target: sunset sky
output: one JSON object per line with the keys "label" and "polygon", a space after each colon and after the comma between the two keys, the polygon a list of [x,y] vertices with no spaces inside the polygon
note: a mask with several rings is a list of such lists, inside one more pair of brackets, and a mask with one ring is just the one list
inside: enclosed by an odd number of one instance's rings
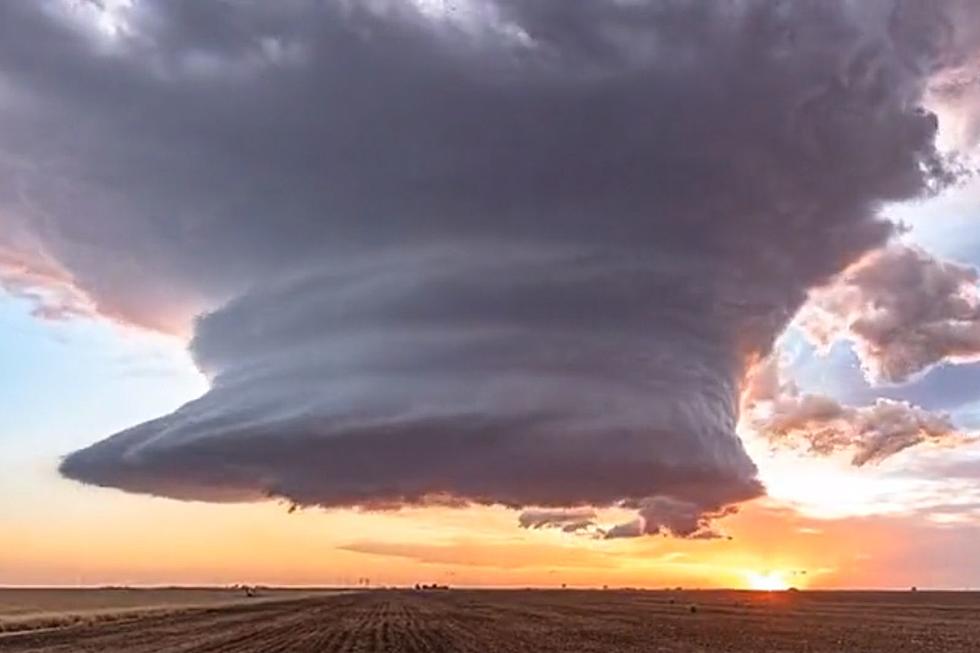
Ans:
{"label": "sunset sky", "polygon": [[980,10],[969,0],[697,3],[636,0],[428,0],[205,2],[43,0],[0,4],[0,585],[195,584],[410,584],[587,586],[980,588],[980,34]]}

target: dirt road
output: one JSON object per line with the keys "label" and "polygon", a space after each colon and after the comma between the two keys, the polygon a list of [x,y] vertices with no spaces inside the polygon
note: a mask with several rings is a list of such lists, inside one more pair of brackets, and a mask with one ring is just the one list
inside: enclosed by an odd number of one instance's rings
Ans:
{"label": "dirt road", "polygon": [[0,637],[0,652],[131,652],[135,653],[312,652],[508,652],[720,652],[973,653],[980,651],[980,594],[899,593],[895,594],[680,592],[434,592],[376,591],[218,608],[202,608],[136,618],[127,621],[80,626]]}

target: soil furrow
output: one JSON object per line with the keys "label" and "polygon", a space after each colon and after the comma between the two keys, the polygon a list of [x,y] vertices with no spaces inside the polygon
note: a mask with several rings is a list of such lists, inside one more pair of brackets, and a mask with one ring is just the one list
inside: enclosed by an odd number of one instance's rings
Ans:
{"label": "soil furrow", "polygon": [[547,653],[663,653],[789,651],[820,653],[859,651],[863,653],[976,653],[980,634],[980,594],[910,596],[906,593],[867,595],[840,593],[631,592],[375,591],[254,604],[180,610],[38,632],[0,636],[0,653]]}

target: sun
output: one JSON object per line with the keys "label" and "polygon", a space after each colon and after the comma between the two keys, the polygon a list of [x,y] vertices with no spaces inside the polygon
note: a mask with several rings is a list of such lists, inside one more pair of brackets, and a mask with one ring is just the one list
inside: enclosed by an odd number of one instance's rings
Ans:
{"label": "sun", "polygon": [[784,576],[781,572],[775,571],[757,572],[751,571],[746,574],[747,583],[750,589],[760,591],[780,591],[789,589],[789,584]]}

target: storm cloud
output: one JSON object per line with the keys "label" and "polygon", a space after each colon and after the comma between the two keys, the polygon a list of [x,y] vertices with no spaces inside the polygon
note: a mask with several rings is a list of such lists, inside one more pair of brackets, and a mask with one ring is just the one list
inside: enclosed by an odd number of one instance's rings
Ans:
{"label": "storm cloud", "polygon": [[621,505],[639,510],[641,532],[709,533],[701,519],[761,493],[755,469],[735,434],[739,389],[748,362],[765,355],[810,290],[888,239],[893,227],[878,217],[881,205],[932,193],[951,177],[934,143],[938,119],[921,106],[931,80],[959,57],[953,6],[929,2],[730,2],[556,0],[437,3],[420,1],[71,3],[52,1],[0,5],[0,213],[0,268],[14,291],[25,292],[25,277],[78,292],[39,296],[53,312],[89,311],[151,328],[192,333],[191,353],[213,382],[208,393],[171,414],[135,427],[65,458],[61,472],[83,482],[187,499],[240,500],[280,497],[301,505],[342,506],[467,501],[538,507]]}

